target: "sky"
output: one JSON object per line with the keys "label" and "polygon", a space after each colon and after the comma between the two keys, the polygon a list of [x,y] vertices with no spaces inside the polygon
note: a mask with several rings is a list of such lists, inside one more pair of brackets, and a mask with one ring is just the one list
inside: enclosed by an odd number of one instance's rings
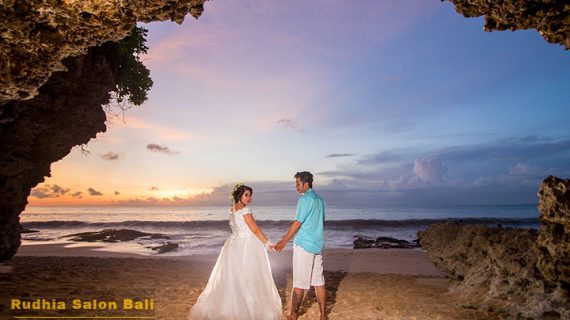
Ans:
{"label": "sky", "polygon": [[140,57],[151,73],[154,84],[145,103],[108,118],[106,131],[51,166],[51,176],[32,190],[28,200],[31,206],[56,205],[195,205],[227,204],[233,183],[242,182],[254,187],[254,204],[287,205],[295,202],[294,173],[307,170],[315,175],[314,187],[329,204],[350,206],[535,204],[540,183],[548,174],[570,179],[570,79],[570,52],[559,45],[547,43],[536,30],[483,32],[484,18],[466,18],[457,13],[450,2],[417,0],[403,1],[277,1],[229,0],[206,2],[202,17],[194,20],[189,14],[181,25],[171,22],[138,23],[147,29],[148,53]]}

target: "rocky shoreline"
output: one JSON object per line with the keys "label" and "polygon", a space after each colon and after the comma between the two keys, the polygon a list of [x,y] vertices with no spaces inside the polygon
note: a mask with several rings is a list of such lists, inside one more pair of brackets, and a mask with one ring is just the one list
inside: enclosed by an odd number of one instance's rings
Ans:
{"label": "rocky shoreline", "polygon": [[570,179],[565,180],[550,176],[542,182],[539,193],[540,200],[539,205],[541,226],[540,230],[496,227],[491,228],[480,225],[468,226],[453,222],[435,224],[426,230],[418,233],[421,246],[427,250],[428,257],[439,270],[447,273],[451,282],[451,288],[464,302],[465,306],[486,310],[498,311],[513,319],[570,319]]}

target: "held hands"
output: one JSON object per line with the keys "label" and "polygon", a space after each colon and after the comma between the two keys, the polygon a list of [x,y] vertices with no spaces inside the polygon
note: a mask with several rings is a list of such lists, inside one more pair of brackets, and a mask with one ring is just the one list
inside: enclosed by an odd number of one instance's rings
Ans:
{"label": "held hands", "polygon": [[264,244],[266,248],[269,252],[276,252],[278,253],[282,251],[286,244],[287,243],[282,240],[280,241],[276,244],[273,243],[268,239],[266,243]]}
{"label": "held hands", "polygon": [[277,243],[277,244],[273,246],[273,249],[277,251],[277,252],[281,252],[285,246],[286,244],[287,243],[282,240]]}
{"label": "held hands", "polygon": [[267,251],[271,252],[275,250],[275,248],[274,250],[275,244],[273,244],[270,240],[269,238],[265,244],[264,244],[267,250]]}

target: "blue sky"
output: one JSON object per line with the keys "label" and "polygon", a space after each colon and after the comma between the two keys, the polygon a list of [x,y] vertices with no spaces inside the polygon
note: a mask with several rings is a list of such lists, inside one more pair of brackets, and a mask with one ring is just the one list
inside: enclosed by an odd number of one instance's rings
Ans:
{"label": "blue sky", "polygon": [[125,204],[211,204],[225,201],[229,186],[238,181],[253,185],[258,204],[288,204],[295,196],[291,177],[296,171],[309,170],[315,174],[315,188],[328,195],[333,205],[418,205],[536,203],[539,182],[550,174],[570,178],[570,105],[569,54],[562,46],[546,43],[535,30],[495,32],[483,32],[483,18],[463,18],[449,2],[431,1],[255,1],[207,1],[203,15],[197,21],[189,16],[181,26],[171,22],[138,24],[148,29],[148,54],[143,57],[154,81],[147,103],[126,111],[124,123],[121,118],[110,121],[108,130],[89,143],[90,157],[76,150],[52,167],[52,177],[32,192],[31,204],[86,203]]}

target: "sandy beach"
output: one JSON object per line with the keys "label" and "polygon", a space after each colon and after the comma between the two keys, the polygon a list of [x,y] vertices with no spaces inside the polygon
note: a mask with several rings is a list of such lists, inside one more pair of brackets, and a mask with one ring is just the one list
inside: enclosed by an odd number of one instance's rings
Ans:
{"label": "sandy beach", "polygon": [[[24,245],[12,259],[0,265],[0,285],[2,289],[0,304],[0,319],[11,319],[25,316],[60,317],[118,317],[124,319],[184,319],[206,284],[217,255],[201,255],[182,257],[143,256],[132,254],[99,251],[91,247],[68,248],[58,244],[44,245]],[[497,316],[463,307],[448,291],[449,284],[444,274],[439,272],[420,250],[394,249],[332,249],[326,251],[324,258],[328,295],[328,319],[493,319]],[[284,316],[287,312],[291,287],[291,251],[285,251],[280,254],[271,254],[271,263],[275,281],[284,305]],[[312,291],[305,298],[299,319],[316,319],[318,315],[318,306]],[[35,310],[12,309],[13,299],[32,302],[42,298],[53,309]],[[56,310],[59,302],[65,303],[65,310]],[[118,309],[112,309],[112,302],[116,302]],[[138,308],[133,308],[139,301]]]}
{"label": "sandy beach", "polygon": [[[183,257],[161,257],[98,251],[91,247],[67,248],[59,244],[22,246],[16,256],[0,265],[0,319],[11,319],[25,316],[92,317],[117,317],[124,319],[184,319],[207,282],[210,271],[215,262],[216,255],[199,255]],[[325,252],[324,260],[325,274],[328,290],[328,319],[497,319],[497,316],[463,307],[448,290],[449,284],[445,274],[440,273],[427,258],[424,251],[410,249],[330,249]],[[291,265],[291,250],[271,255],[273,274],[284,305],[284,316],[288,313],[289,295],[292,280]],[[26,310],[12,310],[13,298],[31,302],[42,299],[55,308],[48,310]],[[316,319],[318,315],[318,306],[312,291],[306,296],[302,306],[300,319]],[[65,309],[57,311],[57,307],[63,301]],[[112,309],[114,301],[119,308]]]}

